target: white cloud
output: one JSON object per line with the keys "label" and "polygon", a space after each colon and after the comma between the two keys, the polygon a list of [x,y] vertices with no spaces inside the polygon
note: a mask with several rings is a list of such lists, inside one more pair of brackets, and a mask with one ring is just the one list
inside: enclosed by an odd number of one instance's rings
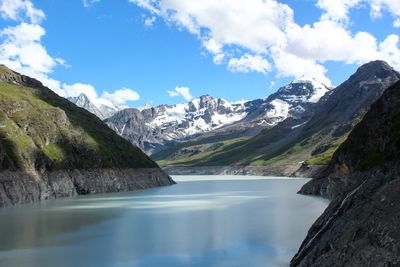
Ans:
{"label": "white cloud", "polygon": [[331,1],[333,0],[318,0],[317,2],[317,6],[325,11],[325,12],[322,16],[323,19],[330,19],[334,21],[341,22],[339,21],[348,22],[349,20],[349,15],[350,9],[359,5],[363,0],[337,0]]}
{"label": "white cloud", "polygon": [[324,14],[322,15],[322,19],[332,19],[330,20],[345,22],[345,23],[349,22],[349,17],[351,9],[357,7],[368,6],[370,9],[370,13],[372,18],[380,18],[383,12],[385,11],[391,14],[395,19],[394,25],[396,25],[397,20],[399,20],[400,16],[400,1],[396,0],[333,0],[317,0],[317,6],[323,10],[324,10]]}
{"label": "white cloud", "polygon": [[224,59],[225,59],[225,55],[223,51],[223,45],[214,39],[212,38],[203,38],[203,43],[202,43],[206,50],[213,54],[214,56],[213,60],[215,64],[222,64]]}
{"label": "white cloud", "polygon": [[[388,36],[383,42],[379,44],[379,47],[385,57],[385,60],[389,62],[394,61],[398,61],[400,58],[400,37],[397,35],[392,35]],[[397,62],[396,66],[399,67],[399,62]]]}
{"label": "white cloud", "polygon": [[18,21],[22,21],[25,18],[29,18],[30,22],[35,24],[40,23],[44,18],[45,20],[45,15],[43,11],[35,8],[31,1],[27,0],[0,0],[0,10],[1,16],[5,19],[10,19]]}
{"label": "white cloud", "polygon": [[266,73],[271,70],[271,66],[269,62],[264,58],[262,56],[258,55],[253,56],[248,54],[246,54],[238,58],[231,58],[228,63],[228,69],[233,72],[242,72],[247,73],[252,71],[262,73]]}
{"label": "white cloud", "polygon": [[87,84],[80,83],[76,83],[72,85],[70,85],[64,84],[62,88],[66,97],[74,97],[79,95],[83,93],[84,94],[91,100],[93,101],[97,99],[98,97],[96,89],[91,85]]}
{"label": "white cloud", "polygon": [[170,97],[174,97],[181,96],[187,101],[190,101],[194,98],[193,97],[190,92],[190,89],[186,87],[176,87],[175,90],[171,91],[167,91]]}
{"label": "white cloud", "polygon": [[95,87],[89,84],[76,83],[71,85],[65,84],[59,85],[55,84],[54,86],[60,88],[63,97],[75,97],[83,93],[95,104],[99,106],[104,105],[112,107],[118,107],[122,106],[128,102],[132,101],[136,101],[140,99],[139,94],[133,90],[126,88],[122,88],[113,92],[104,91],[100,98]]}
{"label": "white cloud", "polygon": [[374,17],[381,17],[383,11],[386,11],[390,13],[394,16],[399,18],[400,16],[400,1],[396,0],[366,0],[371,6],[371,15]]}
{"label": "white cloud", "polygon": [[140,99],[140,95],[135,91],[131,89],[126,88],[122,88],[111,93],[106,91],[103,93],[101,98],[109,101],[115,105],[118,106],[125,104],[130,101],[136,101]]}
{"label": "white cloud", "polygon": [[34,24],[22,23],[14,27],[9,27],[1,30],[0,35],[4,40],[0,47],[0,61],[4,62],[6,61],[15,67],[20,71],[26,69],[32,70],[30,72],[44,73],[48,73],[52,72],[53,68],[58,65],[57,61],[48,54],[45,48],[40,42],[41,38],[45,35],[45,30],[40,25]]}
{"label": "white cloud", "polygon": [[274,63],[279,77],[283,77],[294,76],[295,78],[299,78],[304,75],[316,78],[316,79],[329,86],[331,85],[331,82],[326,76],[327,69],[322,65],[317,63],[311,59],[306,59],[284,51],[277,47],[274,47],[271,52],[274,59]]}
{"label": "white cloud", "polygon": [[62,96],[66,95],[60,82],[49,77],[49,74],[53,72],[54,68],[59,65],[66,65],[65,61],[59,58],[53,59],[48,53],[45,47],[41,43],[41,39],[45,34],[44,28],[37,24],[30,24],[23,22],[14,27],[8,27],[0,30],[0,37],[2,38],[2,42],[0,45],[0,64],[3,64],[16,71],[37,79],[57,93]]}
{"label": "white cloud", "polygon": [[148,27],[152,27],[156,20],[156,17],[154,16],[150,16],[152,17],[146,17],[144,21],[144,25]]}
{"label": "white cloud", "polygon": [[400,18],[397,18],[394,23],[394,27],[400,28]]}
{"label": "white cloud", "polygon": [[[0,44],[0,64],[3,64],[16,71],[37,79],[61,96],[66,97],[73,97],[84,93],[96,104],[101,104],[109,106],[115,106],[124,104],[130,101],[134,101],[139,99],[138,93],[130,89],[124,88],[111,92],[104,92],[101,97],[98,96],[97,91],[92,85],[82,83],[68,84],[64,84],[57,80],[50,78],[49,76],[57,66],[69,67],[63,58],[53,58],[42,44],[41,40],[46,33],[45,29],[37,23],[46,17],[43,11],[34,8],[32,2],[25,0],[0,0],[0,12],[2,17],[18,21],[25,19],[29,19],[32,23],[22,22],[18,26],[11,27],[7,27],[0,30],[0,37],[2,41]],[[93,3],[98,1],[89,1]],[[21,15],[25,14],[25,17]]]}
{"label": "white cloud", "polygon": [[49,55],[45,47],[41,44],[41,40],[46,33],[45,29],[38,23],[45,18],[44,11],[35,8],[30,0],[0,0],[0,12],[2,17],[6,19],[11,19],[17,21],[22,21],[19,25],[12,27],[7,27],[0,29],[0,37],[2,41],[0,45],[0,63],[5,65],[14,70],[21,73],[37,79],[60,95],[64,95],[60,82],[47,76],[59,65],[66,65],[65,61],[60,58],[54,58]]}
{"label": "white cloud", "polygon": [[[303,62],[313,61],[315,63],[322,64],[328,61],[335,61],[348,63],[363,64],[373,60],[381,59],[386,61],[397,69],[400,69],[400,63],[397,58],[393,57],[394,51],[400,52],[398,42],[394,42],[393,36],[389,35],[384,41],[380,42],[372,35],[366,32],[359,32],[353,34],[341,26],[339,23],[327,20],[315,22],[312,26],[308,25],[301,27],[295,24],[291,27],[287,29],[287,36],[288,40],[286,45],[282,51],[306,60],[308,60]],[[391,48],[389,51],[384,44],[388,42],[387,38],[391,38]]]}
{"label": "white cloud", "polygon": [[[323,64],[329,61],[362,64],[371,60],[380,59],[386,60],[396,68],[400,69],[400,62],[391,56],[396,54],[399,49],[398,43],[391,36],[390,41],[379,42],[372,34],[365,32],[352,32],[347,28],[351,9],[368,5],[376,16],[387,10],[396,19],[400,14],[400,0],[316,0],[316,5],[323,10],[321,19],[310,25],[297,25],[294,20],[294,12],[288,5],[280,3],[276,0],[222,0],[218,1],[210,0],[128,0],[146,9],[153,15],[161,16],[167,23],[174,24],[181,29],[185,29],[199,38],[203,46],[213,57],[214,63],[219,64],[226,63],[229,70],[247,72],[252,71],[264,73],[275,69],[280,76],[300,76],[304,74],[316,76],[329,85],[329,80],[326,76],[327,71]],[[390,50],[386,47],[390,43]],[[269,62],[274,62],[272,67]]]}
{"label": "white cloud", "polygon": [[83,0],[83,4],[85,8],[86,6],[86,8],[91,6],[101,1],[99,0]]}
{"label": "white cloud", "polygon": [[360,32],[354,35],[337,23],[329,20],[324,20],[314,23],[312,26],[308,25],[301,27],[295,24],[291,27],[287,29],[287,35],[288,41],[286,47],[288,52],[307,59],[317,60],[321,62],[332,60],[337,61],[344,61],[348,63],[362,63],[379,57],[379,55],[376,44],[376,40],[371,34],[364,32]]}

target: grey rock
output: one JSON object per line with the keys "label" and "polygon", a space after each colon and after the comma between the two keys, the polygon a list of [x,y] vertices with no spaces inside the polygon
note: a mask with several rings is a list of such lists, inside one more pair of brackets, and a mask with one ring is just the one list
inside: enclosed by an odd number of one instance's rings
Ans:
{"label": "grey rock", "polygon": [[4,171],[0,172],[0,207],[4,207],[35,202],[45,200],[89,194],[130,191],[170,185],[175,184],[173,180],[161,170],[157,168],[149,168],[145,169],[104,169],[82,170],[58,171],[52,171],[41,174],[34,172],[30,173],[25,171]]}
{"label": "grey rock", "polygon": [[329,198],[332,202],[324,213],[313,225],[298,252],[292,260],[291,266],[400,266],[400,231],[398,226],[400,219],[400,108],[400,81],[386,90],[351,133],[348,138],[337,150],[331,164],[314,179],[303,187],[300,192],[304,194],[320,195]]}

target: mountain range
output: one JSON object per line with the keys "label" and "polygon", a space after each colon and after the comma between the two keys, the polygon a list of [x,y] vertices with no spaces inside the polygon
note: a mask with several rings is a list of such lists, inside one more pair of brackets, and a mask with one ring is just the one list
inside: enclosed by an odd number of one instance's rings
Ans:
{"label": "mountain range", "polygon": [[209,95],[205,95],[183,104],[171,105],[163,105],[141,109],[130,108],[119,111],[104,121],[119,134],[148,153],[153,154],[163,150],[167,147],[172,147],[178,144],[210,132],[215,132],[221,135],[232,134],[247,136],[253,136],[263,129],[273,127],[289,117],[303,117],[316,104],[321,97],[332,89],[312,78],[303,77],[280,89],[274,94],[265,99],[258,99],[250,101],[230,102],[223,99],[217,99]]}
{"label": "mountain range", "polygon": [[[377,100],[387,88],[400,79],[400,74],[383,61],[375,61],[362,66],[346,81],[334,89],[330,90],[315,103],[302,102],[303,112],[296,113],[282,120],[273,127],[266,127],[255,135],[249,137],[240,132],[223,135],[220,131],[209,132],[190,141],[182,143],[152,155],[153,159],[157,160],[162,166],[169,166],[171,172],[179,172],[179,167],[183,168],[190,167],[193,172],[196,168],[207,167],[210,173],[217,173],[222,170],[227,171],[220,166],[230,166],[234,172],[242,171],[246,172],[247,167],[260,170],[261,174],[286,175],[292,175],[297,169],[303,165],[302,172],[315,169],[314,166],[323,165],[328,163],[337,147],[345,140],[350,132],[368,110],[371,104]],[[267,100],[271,100],[285,90],[280,89],[276,94],[270,96]],[[232,129],[233,125],[227,128]]]}

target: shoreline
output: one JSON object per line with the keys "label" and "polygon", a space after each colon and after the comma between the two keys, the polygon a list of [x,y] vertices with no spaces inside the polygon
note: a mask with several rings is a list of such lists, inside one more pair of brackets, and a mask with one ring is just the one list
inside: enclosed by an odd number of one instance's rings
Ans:
{"label": "shoreline", "polygon": [[312,178],[317,176],[326,166],[324,165],[307,166],[287,165],[282,166],[201,166],[197,167],[183,166],[166,166],[161,168],[168,174],[172,176],[177,175],[223,175],[246,176],[253,176],[276,177],[293,177]]}

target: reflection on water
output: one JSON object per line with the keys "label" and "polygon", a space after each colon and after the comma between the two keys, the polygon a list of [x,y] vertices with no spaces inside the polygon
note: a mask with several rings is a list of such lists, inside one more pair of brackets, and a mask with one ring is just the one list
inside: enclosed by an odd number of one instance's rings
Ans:
{"label": "reflection on water", "polygon": [[0,266],[21,267],[50,266],[106,266],[169,267],[192,266],[200,267],[215,266],[286,266],[291,257],[296,251],[312,222],[321,214],[327,203],[320,199],[297,195],[296,191],[307,181],[303,179],[261,179],[249,180],[244,177],[186,177],[173,177],[181,182],[174,186],[137,192],[93,196],[51,201],[0,210]]}

